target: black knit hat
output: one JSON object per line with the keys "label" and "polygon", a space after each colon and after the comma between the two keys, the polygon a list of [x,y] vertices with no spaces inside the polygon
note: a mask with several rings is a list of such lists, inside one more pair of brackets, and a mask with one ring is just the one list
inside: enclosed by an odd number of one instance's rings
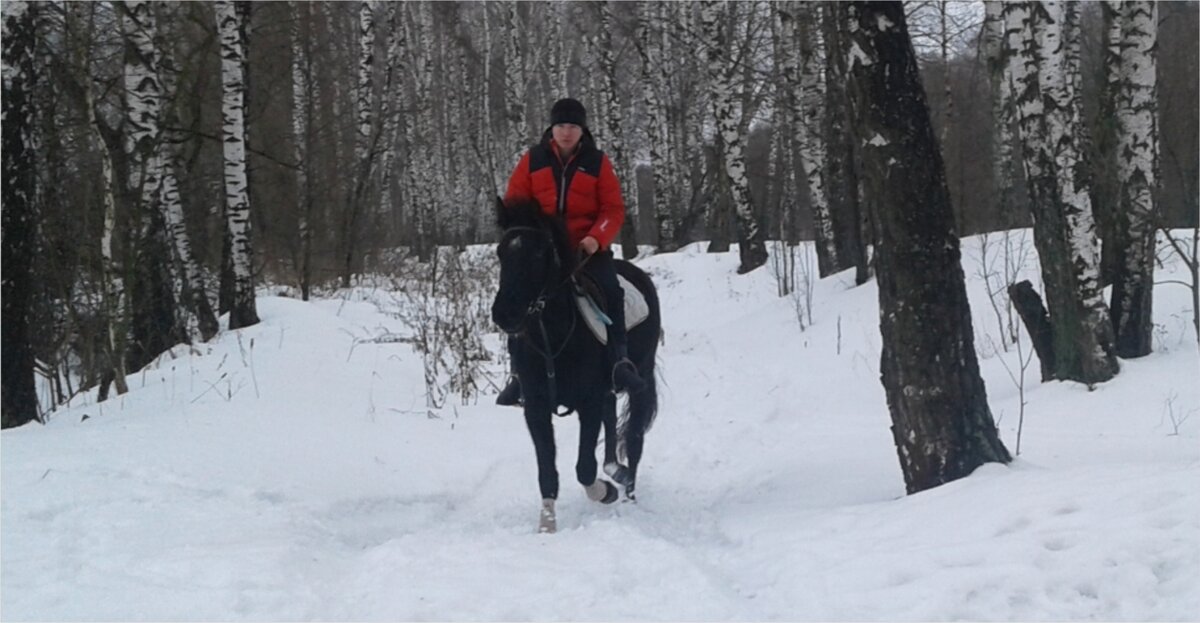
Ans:
{"label": "black knit hat", "polygon": [[571,98],[564,98],[555,102],[551,110],[551,125],[566,123],[577,125],[583,128],[587,128],[587,119],[586,110],[582,103],[575,99]]}

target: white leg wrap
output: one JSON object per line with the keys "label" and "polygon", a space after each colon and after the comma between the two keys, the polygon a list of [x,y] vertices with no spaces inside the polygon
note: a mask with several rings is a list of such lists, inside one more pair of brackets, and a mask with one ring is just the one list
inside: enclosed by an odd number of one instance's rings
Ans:
{"label": "white leg wrap", "polygon": [[542,506],[539,518],[539,522],[538,533],[552,533],[556,532],[555,500],[547,498],[542,500]]}
{"label": "white leg wrap", "polygon": [[584,487],[588,498],[593,501],[598,502],[603,500],[607,493],[607,487],[603,480],[597,479],[590,485]]}

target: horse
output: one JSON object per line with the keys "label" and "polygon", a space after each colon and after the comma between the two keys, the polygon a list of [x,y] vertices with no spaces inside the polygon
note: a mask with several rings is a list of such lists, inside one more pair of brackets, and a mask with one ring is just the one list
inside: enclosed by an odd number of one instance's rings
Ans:
{"label": "horse", "polygon": [[616,397],[611,388],[611,367],[605,346],[585,326],[573,294],[580,264],[570,249],[562,220],[543,213],[537,201],[522,201],[507,205],[497,198],[496,219],[502,233],[497,248],[500,269],[499,286],[491,311],[493,322],[507,334],[513,366],[522,390],[524,417],[535,448],[542,505],[538,532],[555,532],[556,522],[554,506],[559,490],[552,416],[579,413],[580,429],[576,477],[591,500],[610,505],[620,497],[615,484],[597,476],[596,450],[600,428],[604,426],[604,473],[623,486],[628,500],[635,501],[635,488],[646,435],[657,414],[655,359],[661,332],[660,308],[656,290],[648,274],[627,261],[616,260],[617,272],[636,287],[646,299],[650,312],[645,321],[628,331],[628,354],[646,384],[644,390],[631,394],[619,420],[616,411]]}

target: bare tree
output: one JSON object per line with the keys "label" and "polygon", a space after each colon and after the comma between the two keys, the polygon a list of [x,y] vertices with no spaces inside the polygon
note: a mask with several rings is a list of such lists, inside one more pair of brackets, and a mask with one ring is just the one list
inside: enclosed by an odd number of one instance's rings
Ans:
{"label": "bare tree", "polygon": [[985,462],[1010,462],[1011,457],[997,435],[976,358],[971,317],[945,173],[901,3],[855,2],[837,6],[852,40],[847,57],[855,131],[863,158],[863,171],[876,231],[882,344],[881,371],[893,423],[892,430],[908,492],[915,493],[965,476]]}
{"label": "bare tree", "polygon": [[342,226],[342,283],[345,288],[350,286],[358,259],[361,215],[367,200],[368,184],[370,179],[376,151],[374,143],[378,135],[373,129],[374,63],[375,44],[374,11],[372,0],[361,0],[359,8],[359,44],[355,93],[356,131],[353,187],[347,201],[347,207]]}
{"label": "bare tree", "polygon": [[762,266],[767,260],[766,248],[752,204],[746,172],[743,149],[743,138],[735,103],[742,95],[733,73],[737,68],[727,58],[728,43],[725,37],[721,14],[725,5],[715,0],[705,0],[701,5],[701,19],[706,38],[705,53],[713,88],[712,112],[723,144],[725,172],[732,191],[737,222],[740,262],[738,273],[743,274]]}
{"label": "bare tree", "polygon": [[253,254],[246,160],[245,87],[245,63],[244,12],[232,0],[217,0],[214,4],[221,49],[222,99],[224,174],[227,223],[233,272],[233,298],[229,324],[231,330],[259,323],[256,309],[252,260]]}
{"label": "bare tree", "polygon": [[1005,5],[1006,52],[1009,56],[1008,70],[1017,99],[1020,136],[1024,148],[1022,159],[1031,195],[1034,220],[1035,244],[1039,252],[1049,315],[1053,328],[1055,378],[1092,384],[1109,380],[1119,371],[1113,345],[1113,332],[1108,310],[1099,290],[1099,259],[1093,214],[1079,149],[1076,142],[1080,124],[1079,95],[1076,89],[1078,64],[1070,53],[1072,35],[1077,35],[1078,6],[1056,2],[1044,2],[1035,4],[1012,3]]}
{"label": "bare tree", "polygon": [[35,356],[32,342],[33,280],[33,270],[36,259],[35,234],[37,225],[36,124],[33,93],[37,77],[36,72],[38,3],[6,3],[3,12],[3,163],[2,232],[3,274],[2,313],[4,319],[2,381],[0,388],[2,411],[0,427],[8,428],[22,425],[39,419],[34,377]]}
{"label": "bare tree", "polygon": [[1157,3],[1133,1],[1124,3],[1119,14],[1122,34],[1118,89],[1114,95],[1119,98],[1115,107],[1118,124],[1117,158],[1121,192],[1117,218],[1116,273],[1114,277],[1111,302],[1117,354],[1126,359],[1150,354],[1152,346],[1152,305],[1155,240],[1158,220],[1154,197],[1158,184],[1157,71]]}

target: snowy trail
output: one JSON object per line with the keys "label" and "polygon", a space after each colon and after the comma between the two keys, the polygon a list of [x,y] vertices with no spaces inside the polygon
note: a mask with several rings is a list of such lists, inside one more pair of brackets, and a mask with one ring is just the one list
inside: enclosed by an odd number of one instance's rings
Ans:
{"label": "snowy trail", "polygon": [[[816,325],[800,333],[787,301],[776,298],[769,271],[736,278],[736,253],[713,256],[692,249],[643,261],[662,290],[668,330],[662,352],[661,414],[649,436],[637,503],[590,503],[574,479],[577,420],[555,419],[561,487],[557,535],[536,535],[537,472],[520,411],[486,404],[448,409],[432,420],[421,410],[421,361],[406,344],[355,343],[355,339],[406,328],[360,298],[305,303],[276,297],[259,300],[264,322],[130,378],[135,391],[103,408],[84,403],[58,414],[49,424],[3,432],[0,605],[5,620],[1052,620],[1183,620],[1200,618],[1200,422],[1187,421],[1173,437],[1163,401],[1172,395],[1178,413],[1200,408],[1200,357],[1171,323],[1187,293],[1164,289],[1155,306],[1165,328],[1159,353],[1126,365],[1117,380],[1091,392],[1073,385],[1029,383],[1022,456],[1011,466],[986,466],[970,478],[906,498],[877,371],[879,342],[873,286],[851,289],[842,275],[818,282]],[[981,359],[993,410],[1010,450],[1016,438],[1016,394],[996,356]],[[978,330],[990,330],[978,280],[970,282]]]}

